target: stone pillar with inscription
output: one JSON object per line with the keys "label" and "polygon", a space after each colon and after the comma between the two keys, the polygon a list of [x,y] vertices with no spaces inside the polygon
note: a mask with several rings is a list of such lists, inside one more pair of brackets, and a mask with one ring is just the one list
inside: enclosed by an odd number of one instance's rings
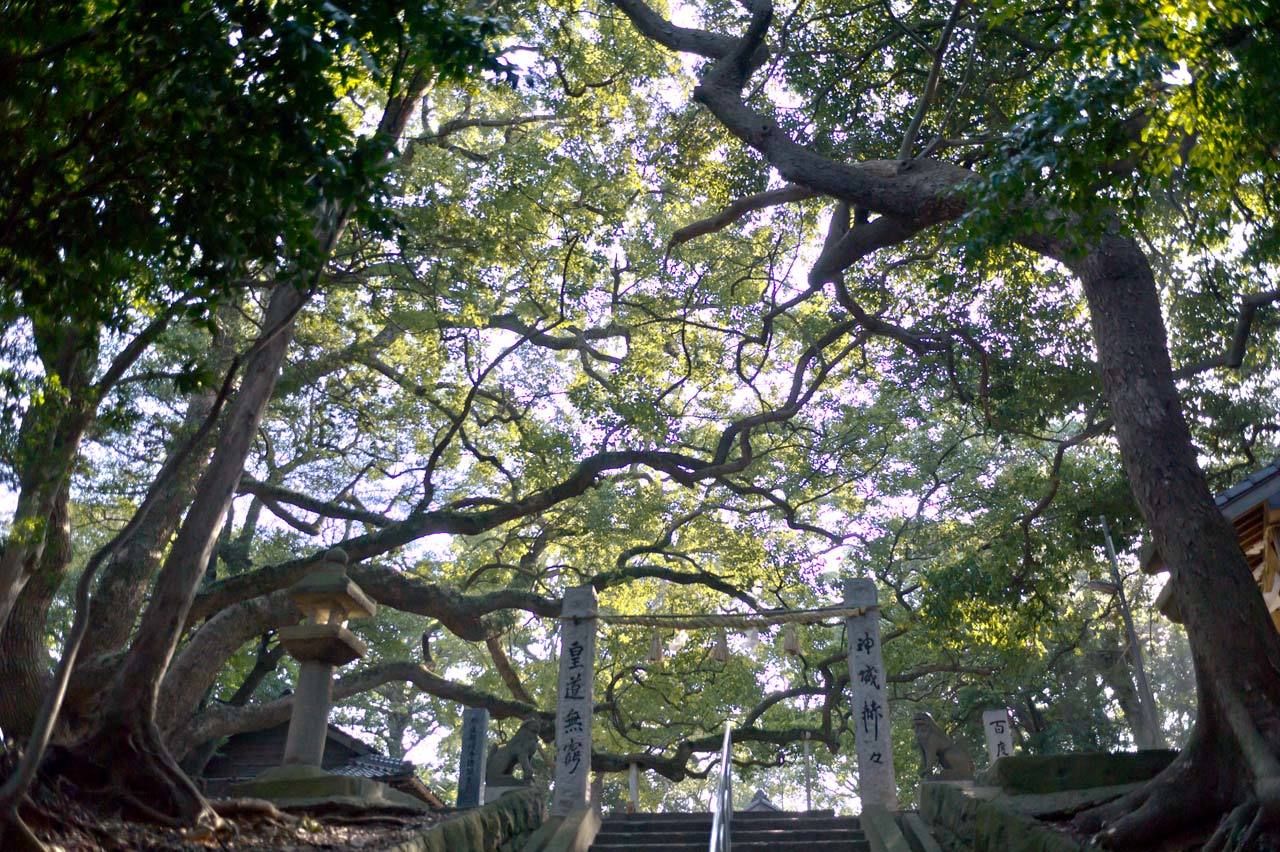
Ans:
{"label": "stone pillar with inscription", "polygon": [[485,759],[489,710],[481,708],[468,708],[463,711],[462,722],[462,745],[460,759],[457,804],[458,809],[477,807],[483,800],[483,793],[485,781]]}
{"label": "stone pillar with inscription", "polygon": [[878,598],[874,581],[863,577],[845,581],[845,606],[866,608],[864,614],[848,618],[846,622],[848,641],[848,664],[853,702],[852,706],[859,778],[859,793],[863,806],[879,806],[893,811],[898,808],[885,674],[880,639]]}
{"label": "stone pillar with inscription", "polygon": [[992,710],[984,710],[982,718],[990,762],[994,764],[999,758],[1013,755],[1013,741],[1010,715],[1007,708]]}
{"label": "stone pillar with inscription", "polygon": [[592,746],[593,675],[596,644],[596,628],[597,601],[594,588],[588,584],[566,590],[563,600],[561,616],[561,646],[557,700],[555,736],[556,759],[550,816],[564,816],[586,805]]}

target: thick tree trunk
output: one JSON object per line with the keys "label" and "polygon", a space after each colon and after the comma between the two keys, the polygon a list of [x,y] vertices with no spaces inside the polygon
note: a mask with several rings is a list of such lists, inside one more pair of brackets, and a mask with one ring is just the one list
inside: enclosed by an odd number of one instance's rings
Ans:
{"label": "thick tree trunk", "polygon": [[[135,533],[120,546],[111,562],[103,568],[102,575],[93,598],[90,627],[81,654],[86,661],[124,647],[140,610],[150,581],[160,566],[165,550],[192,498],[197,480],[208,458],[208,450],[192,452],[185,467],[177,473]],[[214,401],[212,392],[196,395],[189,403],[181,426],[169,446],[170,454],[185,443],[209,413]]]}
{"label": "thick tree trunk", "polygon": [[272,594],[232,606],[212,618],[198,629],[175,658],[163,680],[157,718],[160,729],[166,733],[190,721],[197,711],[201,699],[213,685],[225,662],[249,640],[272,628],[297,621],[302,615],[283,590]]}
{"label": "thick tree trunk", "polygon": [[25,739],[30,734],[41,699],[50,680],[51,662],[45,640],[45,629],[48,610],[65,575],[70,559],[69,487],[65,480],[49,517],[48,530],[39,568],[24,587],[0,635],[0,717],[0,728],[7,737]]}
{"label": "thick tree trunk", "polygon": [[[129,539],[121,543],[111,562],[104,566],[93,598],[89,628],[80,657],[88,662],[101,655],[117,651],[124,647],[135,624],[150,582],[159,568],[165,551],[193,497],[197,482],[209,459],[209,445],[193,448],[184,465],[173,477],[144,520]],[[215,374],[221,374],[230,365],[240,320],[238,303],[225,303],[217,308],[217,327],[210,341],[209,364]],[[190,397],[180,425],[168,443],[167,458],[171,458],[198,431],[215,404],[216,394],[213,390],[201,390]],[[78,691],[74,678],[68,692],[72,697]]]}
{"label": "thick tree trunk", "polygon": [[85,412],[88,377],[94,365],[94,351],[76,351],[74,338],[63,345],[71,350],[46,370],[59,379],[67,398],[52,392],[25,413],[18,437],[18,450],[21,468],[19,475],[19,493],[9,532],[0,548],[0,631],[4,627],[25,585],[39,568],[60,494],[68,479],[91,415]]}
{"label": "thick tree trunk", "polygon": [[1156,286],[1146,258],[1132,240],[1109,234],[1073,265],[1085,287],[1103,383],[1115,423],[1117,440],[1135,499],[1150,527],[1155,545],[1171,568],[1174,595],[1186,625],[1197,672],[1199,712],[1195,734],[1178,760],[1158,780],[1121,806],[1137,808],[1108,827],[1101,839],[1117,848],[1131,848],[1159,832],[1167,832],[1221,812],[1225,806],[1260,799],[1264,806],[1258,830],[1268,829],[1278,763],[1273,750],[1280,742],[1280,640],[1230,525],[1216,507],[1198,463],[1174,381]]}
{"label": "thick tree trunk", "polygon": [[207,803],[167,750],[157,723],[157,704],[162,678],[173,656],[192,601],[238,483],[290,339],[295,316],[306,295],[291,282],[275,286],[262,322],[267,336],[245,366],[239,391],[230,405],[212,459],[197,485],[194,501],[172,545],[132,645],[94,712],[89,733],[64,754],[69,772],[125,798],[134,812],[152,819],[187,824],[206,818],[210,812]]}
{"label": "thick tree trunk", "polygon": [[262,324],[270,338],[245,365],[241,386],[229,408],[213,457],[200,480],[191,507],[173,543],[126,660],[115,678],[102,712],[121,712],[128,716],[140,711],[152,714],[160,681],[174,653],[188,612],[220,530],[271,395],[289,341],[296,313],[306,297],[291,281],[274,287]]}

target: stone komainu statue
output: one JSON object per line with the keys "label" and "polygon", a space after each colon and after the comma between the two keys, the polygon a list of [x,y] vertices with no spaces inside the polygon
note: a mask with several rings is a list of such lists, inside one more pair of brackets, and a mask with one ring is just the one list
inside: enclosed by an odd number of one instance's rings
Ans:
{"label": "stone komainu statue", "polygon": [[[512,786],[531,783],[533,778],[531,758],[538,748],[539,733],[543,723],[536,719],[530,719],[523,723],[512,738],[505,744],[494,749],[490,754],[486,763],[486,786]],[[517,765],[521,768],[524,777],[517,779],[512,773]]]}
{"label": "stone komainu statue", "polygon": [[930,776],[936,768],[940,770],[937,776],[940,780],[971,780],[974,776],[974,763],[967,751],[948,736],[928,713],[921,712],[914,715],[913,724],[916,740],[922,752],[923,760],[921,771],[921,777]]}

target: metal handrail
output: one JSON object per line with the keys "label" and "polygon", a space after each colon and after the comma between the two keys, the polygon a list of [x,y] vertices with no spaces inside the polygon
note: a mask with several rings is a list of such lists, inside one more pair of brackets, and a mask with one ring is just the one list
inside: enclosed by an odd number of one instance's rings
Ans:
{"label": "metal handrail", "polygon": [[712,802],[714,809],[708,852],[731,852],[730,827],[733,808],[731,751],[732,746],[731,731],[731,722],[726,721],[721,754],[720,775]]}

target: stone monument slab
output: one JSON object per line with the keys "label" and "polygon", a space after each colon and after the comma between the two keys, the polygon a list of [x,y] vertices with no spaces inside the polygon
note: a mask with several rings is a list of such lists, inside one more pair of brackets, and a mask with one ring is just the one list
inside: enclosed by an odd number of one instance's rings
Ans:
{"label": "stone monument slab", "polygon": [[878,599],[874,580],[856,577],[845,582],[845,607],[865,607],[865,613],[847,619],[848,665],[853,702],[852,706],[859,777],[859,793],[863,806],[878,806],[892,811],[898,809],[886,677],[881,647]]}
{"label": "stone monument slab", "polygon": [[556,756],[553,792],[550,812],[551,816],[567,816],[570,812],[586,806],[592,746],[593,674],[596,646],[596,624],[597,604],[595,590],[590,584],[565,590],[561,616],[561,648],[557,700],[555,739]]}
{"label": "stone monument slab", "polygon": [[477,807],[483,800],[483,791],[485,779],[485,756],[489,717],[489,710],[482,708],[468,708],[463,711],[462,722],[462,745],[459,774],[459,786],[457,805],[459,809]]}

